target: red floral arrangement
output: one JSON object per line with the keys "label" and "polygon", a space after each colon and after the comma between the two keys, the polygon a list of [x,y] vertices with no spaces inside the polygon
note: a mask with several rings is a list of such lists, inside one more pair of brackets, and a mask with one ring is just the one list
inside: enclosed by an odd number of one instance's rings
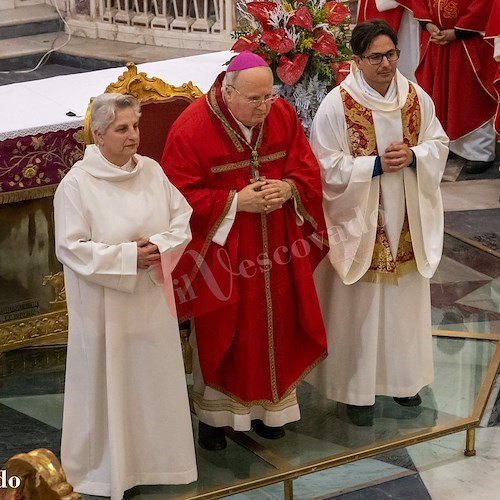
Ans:
{"label": "red floral arrangement", "polygon": [[349,31],[350,12],[344,3],[334,1],[312,0],[244,1],[237,6],[240,27],[232,34],[237,39],[231,50],[238,52],[249,50],[262,56],[269,64],[275,75],[275,81],[294,86],[305,75],[314,76],[332,86],[340,83],[347,73],[351,56],[347,43]]}

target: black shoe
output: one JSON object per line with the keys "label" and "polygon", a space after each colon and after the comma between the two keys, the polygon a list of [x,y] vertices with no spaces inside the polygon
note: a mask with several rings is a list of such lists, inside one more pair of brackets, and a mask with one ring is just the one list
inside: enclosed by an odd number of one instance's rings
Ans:
{"label": "black shoe", "polygon": [[258,419],[252,421],[252,427],[255,432],[260,436],[267,439],[279,439],[285,436],[285,431],[283,426],[273,427],[268,426],[264,424],[262,420]]}
{"label": "black shoe", "polygon": [[220,450],[225,449],[227,445],[224,428],[220,427],[214,427],[203,422],[199,420],[198,435],[198,443],[203,449],[211,451],[216,451]]}
{"label": "black shoe", "polygon": [[494,161],[477,161],[467,160],[467,161],[464,168],[466,173],[473,174],[477,174],[482,173],[489,169],[494,163]]}
{"label": "black shoe", "polygon": [[420,395],[417,393],[416,395],[409,397],[395,397],[393,398],[396,403],[402,406],[408,407],[412,407],[419,406],[422,402]]}
{"label": "black shoe", "polygon": [[354,425],[361,426],[369,426],[373,425],[374,411],[374,405],[366,406],[361,406],[346,404],[347,415],[349,419]]}

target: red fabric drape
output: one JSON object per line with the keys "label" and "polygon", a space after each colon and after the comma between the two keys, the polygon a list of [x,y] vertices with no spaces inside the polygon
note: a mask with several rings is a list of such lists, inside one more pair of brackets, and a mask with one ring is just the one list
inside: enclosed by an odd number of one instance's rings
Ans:
{"label": "red fabric drape", "polygon": [[375,0],[360,0],[359,5],[357,21],[358,23],[375,19],[383,19],[398,33],[400,26],[403,13],[404,12],[403,7],[399,7],[381,12],[377,8]]}

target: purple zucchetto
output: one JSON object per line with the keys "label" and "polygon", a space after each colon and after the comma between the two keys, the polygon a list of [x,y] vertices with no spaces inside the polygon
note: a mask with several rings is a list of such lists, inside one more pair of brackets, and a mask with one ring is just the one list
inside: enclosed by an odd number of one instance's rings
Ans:
{"label": "purple zucchetto", "polygon": [[268,67],[268,65],[264,59],[258,55],[252,52],[248,51],[243,51],[233,58],[227,67],[226,72],[230,72],[239,71],[246,69],[262,66]]}

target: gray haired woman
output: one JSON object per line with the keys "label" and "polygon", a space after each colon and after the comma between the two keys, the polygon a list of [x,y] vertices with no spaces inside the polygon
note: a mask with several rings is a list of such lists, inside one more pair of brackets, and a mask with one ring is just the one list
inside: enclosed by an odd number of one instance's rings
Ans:
{"label": "gray haired woman", "polygon": [[121,500],[125,491],[136,485],[190,483],[197,475],[188,399],[170,274],[184,247],[191,239],[189,221],[192,210],[178,190],[170,182],[156,161],[138,154],[140,105],[134,97],[118,94],[103,94],[94,99],[91,112],[91,128],[96,143],[87,147],[83,160],[75,163],[58,187],[55,196],[56,255],[63,264],[69,317],[69,331],[61,454],[62,463],[68,478],[78,492]]}

